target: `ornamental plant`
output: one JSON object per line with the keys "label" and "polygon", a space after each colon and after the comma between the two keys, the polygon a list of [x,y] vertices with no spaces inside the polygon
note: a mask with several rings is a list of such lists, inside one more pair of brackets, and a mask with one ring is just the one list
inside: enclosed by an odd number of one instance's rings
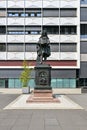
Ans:
{"label": "ornamental plant", "polygon": [[20,80],[22,83],[22,87],[28,87],[28,83],[31,78],[31,74],[32,68],[29,68],[30,64],[29,66],[28,63],[25,59],[23,62],[22,68],[23,66],[23,71],[22,71],[20,76]]}

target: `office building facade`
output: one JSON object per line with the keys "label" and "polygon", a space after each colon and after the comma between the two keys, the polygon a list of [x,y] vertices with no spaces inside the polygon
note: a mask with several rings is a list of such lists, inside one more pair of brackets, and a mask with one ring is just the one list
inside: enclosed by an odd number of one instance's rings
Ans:
{"label": "office building facade", "polygon": [[[19,88],[21,87],[21,83],[19,79],[20,74],[22,71],[22,64],[24,59],[28,61],[31,65],[33,67],[35,67],[37,54],[36,45],[43,30],[46,30],[49,38],[50,39],[51,55],[47,60],[46,63],[51,65],[52,66],[52,70],[51,74],[52,74],[51,86],[54,88],[74,88],[81,87],[86,85],[87,75],[86,71],[87,61],[86,55],[87,51],[86,52],[87,41],[86,36],[87,20],[86,15],[87,13],[85,13],[87,9],[87,1],[85,0],[31,0],[0,0],[0,88],[4,87],[5,88]],[[32,88],[34,85],[34,70],[32,73],[32,78],[29,83]]]}

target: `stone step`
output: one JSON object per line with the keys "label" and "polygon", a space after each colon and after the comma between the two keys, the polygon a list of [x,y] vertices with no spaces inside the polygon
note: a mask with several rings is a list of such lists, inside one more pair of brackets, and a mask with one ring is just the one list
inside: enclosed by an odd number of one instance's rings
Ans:
{"label": "stone step", "polygon": [[35,90],[33,91],[34,97],[52,97],[52,90]]}
{"label": "stone step", "polygon": [[58,103],[56,102],[60,103],[61,102],[57,99],[52,99],[46,100],[48,99],[42,100],[38,100],[40,99],[34,100],[35,99],[30,99],[25,102],[30,103],[28,102],[33,103],[46,103],[44,102],[49,103],[49,102],[54,103]]}
{"label": "stone step", "polygon": [[35,90],[32,92],[37,93],[52,93],[52,90],[42,90],[38,89],[40,90]]}
{"label": "stone step", "polygon": [[37,100],[53,100],[53,98],[51,97],[35,97],[32,99]]}
{"label": "stone step", "polygon": [[26,102],[29,103],[44,103],[49,102],[47,103],[52,102],[52,103],[61,102],[57,99],[59,98],[54,98],[52,92],[52,90],[34,90],[32,94],[31,93],[31,97],[30,95]]}
{"label": "stone step", "polygon": [[41,93],[37,94],[39,93],[34,93],[34,96],[37,97],[52,97],[52,93]]}

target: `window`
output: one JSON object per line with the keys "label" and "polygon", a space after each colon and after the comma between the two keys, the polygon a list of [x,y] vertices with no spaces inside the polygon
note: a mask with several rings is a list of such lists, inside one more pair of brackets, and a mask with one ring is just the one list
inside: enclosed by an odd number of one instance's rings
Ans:
{"label": "window", "polygon": [[64,34],[68,35],[73,34],[71,35],[76,34],[76,26],[60,26],[60,33],[63,34]]}
{"label": "window", "polygon": [[7,46],[7,51],[10,52],[23,52],[24,51],[23,46],[23,44],[21,43],[14,43],[16,44],[10,43],[12,44],[8,43]]}
{"label": "window", "polygon": [[58,17],[59,15],[59,10],[57,9],[43,9],[43,16],[46,17]]}
{"label": "window", "polygon": [[69,83],[70,81],[70,88],[75,88],[76,86],[76,80],[74,79],[70,79]]}
{"label": "window", "polygon": [[77,50],[76,43],[61,43],[60,46],[60,51],[63,52],[76,52]]}
{"label": "window", "polygon": [[76,79],[60,79],[56,78],[58,79],[51,79],[51,84],[52,88],[75,88],[76,86]]}
{"label": "window", "polygon": [[81,33],[80,31],[81,35],[87,35],[87,25],[85,24],[81,24],[81,31],[80,29]]}
{"label": "window", "polygon": [[41,17],[41,13],[36,13],[37,18],[38,17]]}
{"label": "window", "polygon": [[18,17],[20,15],[17,13],[8,13],[8,16],[11,17]]}
{"label": "window", "polygon": [[24,34],[24,26],[8,26],[7,29],[7,33],[9,34],[16,35],[20,35]]}
{"label": "window", "polygon": [[58,88],[62,88],[63,86],[63,79],[57,79],[57,84]]}
{"label": "window", "polygon": [[86,11],[87,13],[87,8],[85,7],[81,7],[80,10],[80,17],[81,21],[87,21],[87,14]]}
{"label": "window", "polygon": [[80,44],[80,50],[81,54],[87,54],[87,41],[82,41]]}
{"label": "window", "polygon": [[30,13],[31,18],[32,17],[35,17],[35,13]]}
{"label": "window", "polygon": [[59,32],[59,27],[57,26],[43,26],[43,30],[46,30],[48,34],[58,34]]}
{"label": "window", "polygon": [[19,32],[14,31],[16,32],[10,31],[9,30],[8,34],[13,35],[24,35],[25,33],[26,32],[17,31]]}
{"label": "window", "polygon": [[28,43],[30,44],[26,43],[25,46],[25,51],[28,52],[36,52],[37,51],[36,46],[36,44],[32,43],[34,44]]}
{"label": "window", "polygon": [[0,88],[5,88],[5,79],[0,79]]}
{"label": "window", "polygon": [[6,51],[6,44],[4,43],[0,43],[0,52],[2,52]]}
{"label": "window", "polygon": [[6,26],[0,26],[0,34],[6,34]]}
{"label": "window", "polygon": [[0,17],[6,17],[6,11],[2,10],[0,10]]}
{"label": "window", "polygon": [[59,52],[59,43],[52,43],[50,44],[51,52]]}
{"label": "window", "polygon": [[40,34],[41,30],[41,27],[39,26],[27,26],[26,25],[25,30],[28,34],[37,35],[35,34]]}
{"label": "window", "polygon": [[55,79],[51,79],[51,84],[52,88],[56,88],[57,86],[57,80]]}
{"label": "window", "polygon": [[63,17],[74,17],[78,14],[77,13],[76,9],[68,9],[64,8],[66,9],[62,8],[64,9],[60,9],[60,16]]}
{"label": "window", "polygon": [[39,34],[39,32],[37,31],[30,31],[30,34]]}
{"label": "window", "polygon": [[9,80],[8,78],[8,87],[11,88],[21,88],[22,85],[20,80],[18,79],[14,79],[10,78]]}

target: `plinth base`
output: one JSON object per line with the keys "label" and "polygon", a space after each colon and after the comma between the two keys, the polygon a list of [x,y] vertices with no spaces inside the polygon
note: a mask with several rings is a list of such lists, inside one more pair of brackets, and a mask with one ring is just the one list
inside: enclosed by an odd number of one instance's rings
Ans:
{"label": "plinth base", "polygon": [[52,92],[52,90],[34,90],[33,92],[26,101],[27,103],[31,103],[29,102],[34,103],[48,103],[46,102],[50,103],[50,102],[54,103],[61,102],[57,99],[59,98],[54,98]]}

